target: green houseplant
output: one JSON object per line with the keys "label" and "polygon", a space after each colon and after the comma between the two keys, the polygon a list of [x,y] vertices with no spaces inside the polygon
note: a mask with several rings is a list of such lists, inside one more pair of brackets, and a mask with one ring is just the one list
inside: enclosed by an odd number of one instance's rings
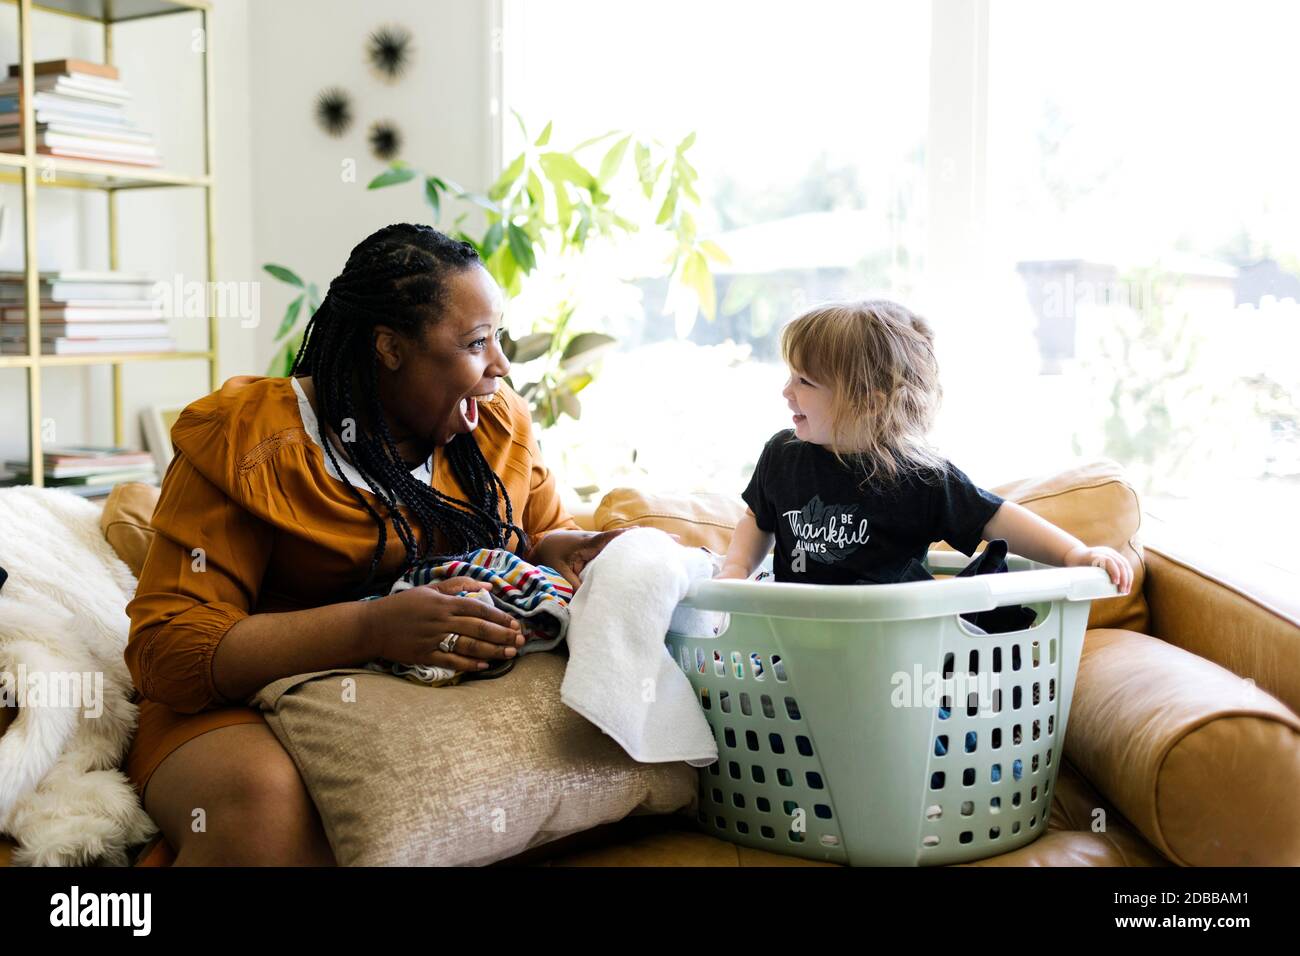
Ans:
{"label": "green houseplant", "polygon": [[[694,132],[672,147],[618,130],[587,140],[567,152],[550,148],[551,123],[531,140],[522,119],[516,114],[526,145],[484,194],[470,192],[449,180],[397,160],[368,184],[370,190],[416,183],[436,225],[451,201],[466,207],[444,231],[474,245],[487,268],[509,299],[517,296],[540,264],[561,275],[596,242],[615,242],[647,227],[662,232],[668,253],[663,262],[674,294],[690,296],[708,320],[717,313],[711,262],[726,262],[725,254],[713,243],[699,238],[696,217],[701,202],[695,184],[699,176],[686,155],[695,141]],[[532,331],[516,339],[503,335],[503,347],[512,364],[530,368],[530,379],[522,384],[511,383],[529,403],[535,421],[548,428],[565,415],[577,419],[582,412],[578,394],[592,381],[597,361],[616,341],[600,330],[574,328],[573,320],[578,303],[572,294],[534,317]],[[279,345],[267,373],[286,376],[302,340],[302,327],[321,302],[319,288],[282,265],[265,264],[266,272],[300,290],[287,308],[274,338]],[[480,235],[468,234],[465,223],[471,209],[480,210],[484,221]]]}

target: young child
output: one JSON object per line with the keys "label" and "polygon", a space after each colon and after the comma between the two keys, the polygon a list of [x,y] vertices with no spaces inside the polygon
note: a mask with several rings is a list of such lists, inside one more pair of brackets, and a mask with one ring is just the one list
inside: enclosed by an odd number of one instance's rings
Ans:
{"label": "young child", "polygon": [[1112,548],[1088,546],[1024,508],[974,485],[963,472],[935,453],[925,441],[942,396],[931,330],[925,321],[897,303],[881,300],[821,306],[800,316],[782,330],[782,355],[791,373],[783,394],[793,414],[793,429],[782,430],[767,442],[743,497],[749,508],[737,527],[718,577],[747,578],[775,543],[774,574],[776,581],[837,584],[892,583],[903,579],[913,559],[923,561],[932,542],[945,541],[970,557],[982,540],[1005,539],[1011,552],[1052,566],[1102,566],[1123,594],[1131,586],[1132,570],[1125,558]]}

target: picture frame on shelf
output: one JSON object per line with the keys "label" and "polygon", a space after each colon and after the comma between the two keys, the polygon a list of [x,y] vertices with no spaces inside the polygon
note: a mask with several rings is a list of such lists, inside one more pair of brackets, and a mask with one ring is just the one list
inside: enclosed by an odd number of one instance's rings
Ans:
{"label": "picture frame on shelf", "polygon": [[150,406],[141,411],[141,425],[146,447],[154,457],[160,479],[165,474],[174,454],[170,436],[171,429],[186,406],[178,405],[175,406]]}

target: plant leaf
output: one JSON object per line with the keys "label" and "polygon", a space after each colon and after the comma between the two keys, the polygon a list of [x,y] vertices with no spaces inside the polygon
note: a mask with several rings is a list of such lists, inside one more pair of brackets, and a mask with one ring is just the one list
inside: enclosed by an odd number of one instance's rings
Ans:
{"label": "plant leaf", "polygon": [[506,233],[510,251],[516,263],[525,274],[530,272],[537,266],[532,241],[524,229],[512,223],[508,227]]}
{"label": "plant leaf", "polygon": [[608,182],[618,171],[621,165],[632,137],[628,135],[617,141],[606,154],[602,160],[598,177],[601,183]]}
{"label": "plant leaf", "polygon": [[538,147],[542,147],[548,144],[551,135],[553,123],[549,120],[544,129],[537,139],[534,143],[534,146]]}
{"label": "plant leaf", "polygon": [[561,356],[561,367],[567,371],[574,372],[584,369],[608,352],[618,342],[614,337],[601,333],[590,332],[577,335],[569,341]]}
{"label": "plant leaf", "polygon": [[696,294],[701,310],[711,322],[716,316],[716,293],[713,279],[706,260],[701,252],[695,250],[686,259],[683,265],[681,278],[683,283],[692,289]]}
{"label": "plant leaf", "polygon": [[304,301],[304,295],[298,295],[288,306],[279,328],[276,333],[274,339],[278,340],[290,331],[296,323],[302,306]]}
{"label": "plant leaf", "polygon": [[651,154],[648,145],[637,141],[634,151],[634,157],[638,176],[645,196],[648,200],[652,196],[656,177],[651,164]]}
{"label": "plant leaf", "polygon": [[428,177],[425,181],[425,196],[433,210],[435,223],[440,219],[440,208],[439,181],[434,177]]}
{"label": "plant leaf", "polygon": [[548,178],[554,183],[569,181],[585,189],[593,190],[597,184],[594,177],[572,155],[558,152],[541,153],[539,161]]}
{"label": "plant leaf", "polygon": [[292,285],[302,288],[304,285],[303,281],[292,271],[284,267],[273,264],[264,264],[263,269],[276,278]]}
{"label": "plant leaf", "polygon": [[515,355],[509,357],[511,362],[520,364],[540,358],[548,352],[552,343],[551,333],[539,332],[526,335],[516,343]]}
{"label": "plant leaf", "polygon": [[486,233],[479,251],[480,257],[484,260],[491,258],[501,244],[504,237],[504,221],[497,221],[490,226]]}
{"label": "plant leaf", "polygon": [[406,182],[414,178],[417,174],[417,169],[395,166],[375,177],[368,185],[367,189],[375,189]]}
{"label": "plant leaf", "polygon": [[728,254],[715,242],[711,240],[701,240],[698,244],[699,249],[709,258],[721,264],[730,264],[731,260]]}
{"label": "plant leaf", "polygon": [[694,143],[696,139],[696,132],[692,131],[680,142],[676,148],[676,151],[679,156],[691,147]]}
{"label": "plant leaf", "polygon": [[499,201],[507,195],[524,170],[526,154],[520,153],[503,171],[498,179],[487,192],[489,199]]}

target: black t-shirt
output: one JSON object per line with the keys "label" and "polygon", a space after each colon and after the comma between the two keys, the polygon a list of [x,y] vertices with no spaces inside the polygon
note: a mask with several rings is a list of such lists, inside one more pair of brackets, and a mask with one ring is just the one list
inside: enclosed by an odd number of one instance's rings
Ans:
{"label": "black t-shirt", "polygon": [[767,441],[743,498],[753,512],[760,530],[776,533],[774,567],[776,581],[839,584],[898,582],[912,559],[923,561],[932,542],[943,541],[971,556],[981,542],[982,530],[1004,499],[975,485],[955,466],[866,483],[861,466],[844,466],[824,447],[797,439],[789,428]]}

